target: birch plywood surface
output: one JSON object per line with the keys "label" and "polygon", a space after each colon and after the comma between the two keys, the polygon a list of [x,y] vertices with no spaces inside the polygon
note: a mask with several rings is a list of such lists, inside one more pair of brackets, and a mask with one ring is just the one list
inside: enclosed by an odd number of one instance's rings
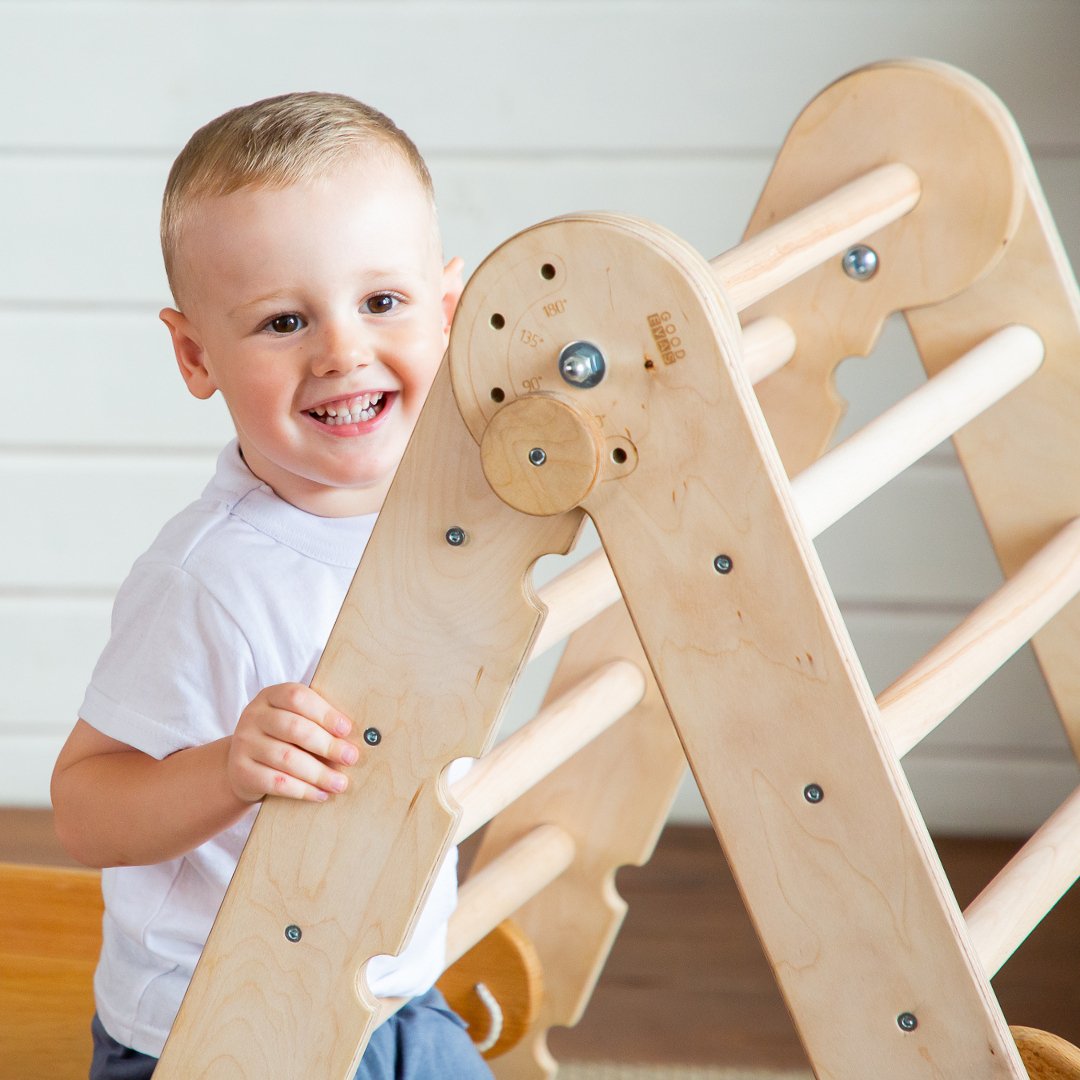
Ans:
{"label": "birch plywood surface", "polygon": [[[541,615],[526,589],[525,577],[536,557],[569,549],[578,530],[580,513],[539,521],[510,511],[491,494],[480,473],[477,450],[456,412],[444,366],[431,392],[311,685],[352,718],[357,736],[372,730],[347,792],[324,805],[269,800],[263,804],[158,1067],[162,1077],[270,1077],[324,1076],[340,1080],[352,1075],[377,1014],[361,970],[373,955],[401,952],[452,838],[458,814],[448,801],[442,771],[454,758],[482,754]],[[452,525],[464,529],[465,543],[450,546],[445,534]],[[289,940],[288,925],[301,931]]]}
{"label": "birch plywood surface", "polygon": [[[473,433],[491,419],[490,386],[532,388],[551,362],[514,337],[485,336],[485,316],[501,312],[510,331],[550,326],[551,337],[599,342],[611,364],[606,380],[592,391],[554,390],[595,426],[602,441],[624,436],[635,450],[624,465],[604,461],[598,481],[583,503],[595,522],[772,965],[820,1077],[859,1076],[872,1061],[880,1076],[965,1075],[1022,1077],[1023,1071],[991,992],[965,949],[963,925],[898,765],[877,737],[874,706],[815,558],[794,518],[784,474],[736,358],[738,334],[705,264],[676,241],[642,223],[593,216],[559,221],[522,234],[486,262],[463,300],[460,325],[476,334],[467,365],[454,366],[455,389]],[[663,311],[681,339],[683,352],[662,364],[648,315]],[[918,1033],[905,1038],[895,1018],[916,1007],[921,1017]],[[829,793],[814,807],[802,794],[812,781]],[[712,561],[721,552],[732,557],[731,573],[717,573]]]}

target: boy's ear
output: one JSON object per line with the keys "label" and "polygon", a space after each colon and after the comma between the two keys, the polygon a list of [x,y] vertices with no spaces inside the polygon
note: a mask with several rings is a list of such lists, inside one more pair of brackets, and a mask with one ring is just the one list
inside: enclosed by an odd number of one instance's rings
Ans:
{"label": "boy's ear", "polygon": [[444,333],[448,334],[454,314],[464,287],[463,276],[464,263],[460,257],[455,257],[446,264],[443,270],[443,290],[442,303],[444,318]]}
{"label": "boy's ear", "polygon": [[205,362],[205,351],[197,339],[196,332],[189,319],[181,312],[175,309],[165,308],[159,313],[159,317],[169,330],[178,366],[190,393],[200,399],[207,399],[213,395],[218,388]]}

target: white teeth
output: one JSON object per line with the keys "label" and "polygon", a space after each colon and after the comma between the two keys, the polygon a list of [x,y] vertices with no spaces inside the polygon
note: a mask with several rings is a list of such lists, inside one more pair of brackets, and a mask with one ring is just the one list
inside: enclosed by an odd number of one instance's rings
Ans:
{"label": "white teeth", "polygon": [[332,407],[318,407],[308,410],[311,414],[320,418],[329,426],[356,423],[373,419],[377,413],[376,407],[382,400],[385,392],[366,393],[348,401]]}

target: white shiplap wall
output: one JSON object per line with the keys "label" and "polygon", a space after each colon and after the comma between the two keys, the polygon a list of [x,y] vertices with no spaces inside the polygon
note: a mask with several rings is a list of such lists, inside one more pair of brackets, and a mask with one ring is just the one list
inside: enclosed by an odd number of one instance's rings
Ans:
{"label": "white shiplap wall", "polygon": [[[45,805],[50,767],[105,637],[111,595],[129,565],[167,517],[200,490],[229,428],[222,408],[186,397],[155,313],[168,299],[155,238],[159,195],[172,157],[195,127],[232,105],[296,88],[347,91],[384,109],[412,134],[428,158],[438,187],[447,249],[475,263],[513,231],[560,212],[605,208],[654,219],[711,255],[736,243],[785,131],[801,107],[828,82],[861,63],[916,54],[953,62],[983,79],[1005,100],[1025,133],[1074,265],[1080,258],[1080,3],[1068,0],[451,0],[398,2],[198,0],[0,1],[0,93],[7,104],[0,126],[0,368],[5,404],[0,456],[0,804]],[[874,687],[884,686],[992,588],[999,576],[952,454],[942,449],[823,537],[819,546]],[[1030,654],[1020,655],[909,760],[909,772],[930,824],[943,829],[996,832],[1029,830],[1075,782],[1075,768]],[[848,429],[922,379],[903,330],[893,324],[874,359],[845,364],[839,383],[852,402]],[[524,684],[515,716],[524,716],[539,690],[536,677]],[[689,789],[678,805],[683,817],[701,814]]]}

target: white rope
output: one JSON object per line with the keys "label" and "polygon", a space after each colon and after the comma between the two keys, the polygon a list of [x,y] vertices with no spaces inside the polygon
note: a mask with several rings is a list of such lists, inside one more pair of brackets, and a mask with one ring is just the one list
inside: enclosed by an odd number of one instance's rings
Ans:
{"label": "white rope", "polygon": [[485,1053],[496,1045],[502,1033],[503,1025],[503,1015],[500,1005],[492,993],[484,983],[477,983],[474,987],[475,992],[482,1003],[488,1011],[490,1019],[489,1032],[483,1041],[476,1043],[477,1050],[481,1053]]}

